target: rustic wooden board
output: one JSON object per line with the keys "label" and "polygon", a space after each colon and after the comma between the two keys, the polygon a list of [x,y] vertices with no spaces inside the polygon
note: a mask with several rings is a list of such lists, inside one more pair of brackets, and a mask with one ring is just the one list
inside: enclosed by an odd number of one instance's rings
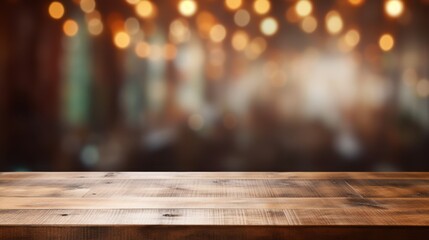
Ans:
{"label": "rustic wooden board", "polygon": [[208,173],[170,172],[68,172],[64,173],[28,172],[24,173],[0,173],[0,239],[192,239],[345,239],[429,239],[429,173],[264,173],[212,172]]}

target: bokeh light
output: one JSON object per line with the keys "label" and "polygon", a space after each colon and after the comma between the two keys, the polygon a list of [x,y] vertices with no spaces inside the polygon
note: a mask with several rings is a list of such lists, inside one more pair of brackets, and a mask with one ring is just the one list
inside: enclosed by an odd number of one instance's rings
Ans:
{"label": "bokeh light", "polygon": [[197,10],[197,3],[193,0],[181,0],[179,3],[178,8],[179,12],[184,16],[189,17],[194,15]]}
{"label": "bokeh light", "polygon": [[404,10],[404,2],[403,4],[402,0],[387,0],[386,2],[385,0],[384,8],[387,15],[394,18],[397,17],[401,16]]}
{"label": "bokeh light", "polygon": [[326,22],[326,27],[329,33],[334,35],[339,33],[342,30],[343,26],[343,21],[340,15],[337,11],[333,10],[327,13],[325,20]]}
{"label": "bokeh light", "polygon": [[429,80],[427,79],[422,79],[418,81],[416,86],[416,90],[419,97],[425,98],[429,97]]}
{"label": "bokeh light", "polygon": [[90,13],[94,11],[96,6],[96,4],[95,0],[80,0],[80,8],[81,8],[83,12],[88,13]]}
{"label": "bokeh light", "polygon": [[295,10],[298,16],[304,17],[310,15],[312,11],[313,7],[311,1],[307,0],[298,0],[295,6]]}
{"label": "bokeh light", "polygon": [[227,8],[231,10],[235,10],[241,7],[243,3],[243,0],[225,0],[225,4]]}
{"label": "bokeh light", "polygon": [[365,0],[348,0],[348,1],[351,5],[358,6],[362,5],[363,4]]}
{"label": "bokeh light", "polygon": [[149,18],[153,16],[154,16],[155,8],[152,2],[148,0],[142,0],[136,5],[135,6],[135,10],[138,16],[142,17],[143,18]]}
{"label": "bokeh light", "polygon": [[76,21],[72,20],[73,19],[69,19],[65,21],[63,25],[63,30],[65,34],[66,35],[70,37],[75,36],[77,33],[79,29],[79,27]]}
{"label": "bokeh light", "polygon": [[244,50],[246,47],[249,41],[249,37],[247,33],[245,31],[239,30],[235,32],[232,37],[232,45],[235,50],[240,51]]}
{"label": "bokeh light", "polygon": [[130,43],[130,37],[127,32],[121,31],[119,32],[117,32],[114,37],[114,44],[119,48],[123,49],[128,47]]}
{"label": "bokeh light", "polygon": [[136,44],[135,51],[137,56],[141,58],[145,58],[149,57],[151,48],[149,44],[147,42],[141,41]]}
{"label": "bokeh light", "polygon": [[88,30],[90,34],[95,36],[100,35],[103,31],[103,25],[102,21],[98,18],[93,18],[88,21]]}
{"label": "bokeh light", "polygon": [[278,30],[278,23],[276,19],[272,17],[267,17],[262,20],[260,24],[260,29],[263,34],[267,36],[271,36],[275,34]]}
{"label": "bokeh light", "polygon": [[53,1],[49,6],[48,11],[50,16],[54,19],[61,19],[63,16],[65,11],[64,7],[61,2]]}
{"label": "bokeh light", "polygon": [[253,8],[256,13],[260,15],[263,15],[269,12],[271,8],[271,2],[270,4],[269,0],[255,0],[253,4]]}
{"label": "bokeh light", "polygon": [[251,19],[251,17],[248,11],[243,9],[239,9],[234,15],[234,21],[237,26],[244,27],[248,25]]}
{"label": "bokeh light", "polygon": [[300,26],[303,31],[307,33],[311,33],[315,31],[317,27],[317,19],[312,16],[308,16],[302,19]]}
{"label": "bokeh light", "polygon": [[379,40],[379,45],[382,50],[388,52],[386,51],[390,51],[394,46],[394,39],[392,35],[387,33],[386,33],[382,35]]}
{"label": "bokeh light", "polygon": [[213,26],[210,31],[210,39],[214,42],[220,42],[224,40],[226,36],[226,30],[224,26],[220,24],[216,24],[218,25]]}

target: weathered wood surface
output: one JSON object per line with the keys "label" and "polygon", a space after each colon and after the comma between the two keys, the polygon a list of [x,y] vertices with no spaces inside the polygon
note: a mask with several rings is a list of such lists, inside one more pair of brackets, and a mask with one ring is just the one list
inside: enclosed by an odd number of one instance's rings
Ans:
{"label": "weathered wood surface", "polygon": [[429,239],[429,173],[244,173],[222,172],[193,173],[185,172],[146,172],[63,172],[30,172],[26,173],[0,173],[0,239],[207,239],[357,239]]}

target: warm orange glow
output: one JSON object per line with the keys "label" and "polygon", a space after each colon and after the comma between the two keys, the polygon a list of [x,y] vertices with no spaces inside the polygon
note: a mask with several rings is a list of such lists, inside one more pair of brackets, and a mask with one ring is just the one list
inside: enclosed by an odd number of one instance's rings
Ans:
{"label": "warm orange glow", "polygon": [[307,16],[311,14],[313,8],[312,3],[308,0],[300,0],[296,3],[295,8],[295,10],[297,14],[298,15],[302,17],[303,17]]}
{"label": "warm orange glow", "polygon": [[348,1],[351,5],[358,6],[362,4],[363,4],[364,0],[348,0]]}
{"label": "warm orange glow", "polygon": [[404,3],[400,0],[387,0],[385,3],[384,8],[387,15],[391,17],[398,17],[403,14],[404,8]]}
{"label": "warm orange glow", "polygon": [[119,48],[123,49],[128,47],[130,43],[130,36],[125,32],[121,31],[121,32],[116,33],[114,37],[114,44]]}
{"label": "warm orange glow", "polygon": [[78,24],[77,25],[76,21],[69,19],[70,20],[66,20],[63,25],[63,30],[65,34],[66,35],[70,37],[75,36],[77,33],[79,29]]}
{"label": "warm orange glow", "polygon": [[343,26],[343,21],[341,17],[338,12],[333,10],[334,11],[331,11],[327,14],[325,19],[326,23],[326,27],[329,33],[334,35],[337,34],[342,30]]}
{"label": "warm orange glow", "polygon": [[142,0],[142,1],[138,3],[135,7],[135,12],[136,10],[137,15],[143,18],[149,18],[153,16],[155,11],[153,3],[147,0]]}
{"label": "warm orange glow", "polygon": [[235,10],[241,7],[241,6],[243,2],[243,0],[225,0],[225,4],[227,8],[231,10]]}
{"label": "warm orange glow", "polygon": [[246,47],[249,41],[249,37],[247,33],[245,31],[239,30],[233,34],[232,41],[232,45],[235,50],[240,51],[244,50]]}
{"label": "warm orange glow", "polygon": [[263,19],[260,25],[260,29],[263,34],[269,36],[274,35],[278,30],[278,24],[277,20],[272,17],[268,17],[264,19]]}
{"label": "warm orange glow", "polygon": [[96,6],[95,0],[81,0],[80,3],[80,8],[81,8],[83,12],[88,13],[90,13],[94,11]]}
{"label": "warm orange glow", "polygon": [[216,24],[216,20],[215,18],[210,12],[206,11],[201,11],[197,16],[196,20],[198,28],[202,37],[207,38],[209,35],[210,29]]}
{"label": "warm orange glow", "polygon": [[344,41],[346,45],[352,48],[356,46],[359,43],[360,39],[360,35],[358,31],[354,29],[350,29],[352,30],[347,31],[345,35],[344,36]]}
{"label": "warm orange glow", "polygon": [[384,34],[380,37],[379,41],[379,45],[382,50],[388,52],[386,51],[390,51],[394,46],[394,39],[392,35],[390,34]]}
{"label": "warm orange glow", "polygon": [[170,40],[175,43],[182,43],[190,39],[190,31],[187,22],[181,19],[176,19],[178,20],[174,20],[170,25],[169,32],[170,30]]}
{"label": "warm orange glow", "polygon": [[220,24],[216,24],[218,25],[213,26],[210,31],[210,39],[214,42],[219,42],[223,41],[226,36],[226,30],[224,26]]}
{"label": "warm orange glow", "polygon": [[140,42],[136,45],[135,49],[136,55],[141,58],[146,58],[150,55],[150,51],[151,49],[149,44],[145,42]]}
{"label": "warm orange glow", "polygon": [[255,0],[253,4],[253,8],[256,13],[262,15],[268,13],[271,7],[271,5],[269,1],[267,0]]}
{"label": "warm orange glow", "polygon": [[65,11],[64,7],[61,2],[53,1],[49,6],[48,11],[50,16],[54,19],[59,19],[63,17]]}
{"label": "warm orange glow", "polygon": [[103,30],[103,25],[102,21],[98,18],[93,18],[88,21],[88,30],[90,34],[95,36],[101,34]]}
{"label": "warm orange glow", "polygon": [[170,60],[172,60],[176,58],[177,53],[177,49],[175,45],[171,44],[166,44],[164,47],[164,53],[165,59]]}
{"label": "warm orange glow", "polygon": [[300,26],[303,31],[307,33],[311,33],[315,31],[317,27],[317,19],[312,16],[306,16],[302,21]]}
{"label": "warm orange glow", "polygon": [[194,15],[197,10],[197,3],[193,0],[181,0],[179,3],[178,8],[179,12],[184,16],[189,17],[193,15]]}

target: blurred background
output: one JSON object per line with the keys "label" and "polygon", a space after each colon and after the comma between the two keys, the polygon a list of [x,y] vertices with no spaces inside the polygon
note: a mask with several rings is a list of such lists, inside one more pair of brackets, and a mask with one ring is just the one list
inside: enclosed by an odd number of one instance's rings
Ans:
{"label": "blurred background", "polygon": [[0,0],[0,171],[73,171],[84,170],[155,171],[429,171],[429,0],[157,0]]}

